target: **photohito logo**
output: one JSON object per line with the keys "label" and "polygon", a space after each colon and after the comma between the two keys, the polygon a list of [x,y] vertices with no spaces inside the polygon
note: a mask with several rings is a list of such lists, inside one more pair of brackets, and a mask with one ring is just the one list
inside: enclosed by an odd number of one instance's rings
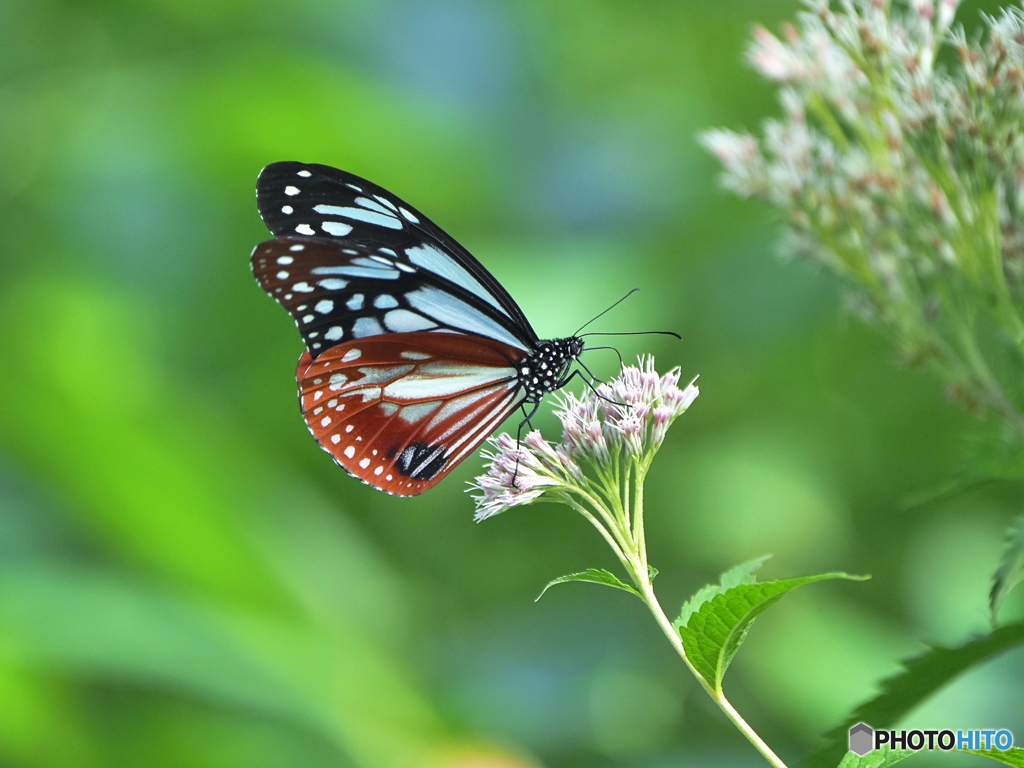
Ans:
{"label": "photohito logo", "polygon": [[1008,730],[908,730],[876,730],[867,724],[862,722],[850,727],[848,735],[848,749],[860,757],[872,751],[887,746],[892,749],[919,751],[923,749],[948,751],[953,750],[997,749],[1001,751],[1009,750],[1013,746],[1014,740],[1013,734]]}

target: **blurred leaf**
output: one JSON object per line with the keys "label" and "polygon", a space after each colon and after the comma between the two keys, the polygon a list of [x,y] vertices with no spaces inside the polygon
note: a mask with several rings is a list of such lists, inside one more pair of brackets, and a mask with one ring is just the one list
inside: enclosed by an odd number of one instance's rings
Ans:
{"label": "blurred leaf", "polygon": [[682,607],[679,617],[675,620],[674,624],[678,630],[685,626],[696,611],[707,602],[731,588],[744,584],[750,584],[756,581],[756,573],[771,555],[765,555],[737,566],[721,574],[719,585],[709,584],[697,591]]}
{"label": "blurred leaf", "polygon": [[[859,580],[866,578],[837,572],[792,579],[761,583],[746,583],[735,586],[703,604],[679,630],[691,662],[709,684],[720,692],[723,677],[755,618],[793,588],[813,582],[837,578]],[[743,571],[737,571],[733,577],[741,577]]]}
{"label": "blurred leaf", "polygon": [[887,746],[881,749],[874,750],[863,756],[859,756],[849,750],[837,768],[887,768],[917,753],[912,750],[891,751]]}
{"label": "blurred leaf", "polygon": [[596,569],[592,568],[584,571],[559,577],[549,582],[535,600],[539,601],[546,591],[554,585],[573,581],[579,581],[605,585],[626,591],[636,595],[641,596],[635,587],[623,581],[605,569]]}
{"label": "blurred leaf", "polygon": [[1024,768],[1024,748],[1013,747],[1008,750],[1004,751],[996,749],[978,750],[962,750],[965,752],[989,758],[993,760],[1001,763],[1019,768]]}
{"label": "blurred leaf", "polygon": [[880,682],[881,693],[873,699],[857,707],[838,727],[826,734],[830,743],[803,763],[803,768],[829,768],[835,764],[846,749],[848,728],[857,722],[866,722],[877,728],[890,728],[909,711],[968,669],[1000,653],[1024,642],[1024,621],[1001,627],[988,634],[953,648],[935,646],[921,655],[902,661],[905,670]]}
{"label": "blurred leaf", "polygon": [[1020,515],[1008,528],[1006,546],[999,566],[993,577],[993,582],[989,598],[992,625],[997,626],[998,613],[1002,603],[1015,586],[1024,580],[1024,515]]}

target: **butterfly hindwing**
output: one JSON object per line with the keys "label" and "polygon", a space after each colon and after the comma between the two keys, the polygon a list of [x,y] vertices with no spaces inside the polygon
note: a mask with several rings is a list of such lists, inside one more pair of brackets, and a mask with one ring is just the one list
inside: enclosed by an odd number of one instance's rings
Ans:
{"label": "butterfly hindwing", "polygon": [[372,247],[356,242],[345,244],[314,238],[287,237],[266,242],[256,247],[251,262],[256,279],[293,317],[313,358],[341,342],[383,334],[441,330],[484,336],[526,350],[530,342],[499,308],[463,290],[457,285],[384,246]]}
{"label": "butterfly hindwing", "polygon": [[522,311],[500,283],[464,248],[415,208],[382,188],[360,177],[328,166],[290,161],[270,164],[263,169],[257,183],[257,200],[261,216],[276,237],[316,237],[340,243],[344,247],[359,244],[371,251],[385,249],[407,263],[430,272],[455,286],[474,300],[488,304],[500,313],[513,334],[528,344],[536,341],[537,337]]}
{"label": "butterfly hindwing", "polygon": [[314,360],[307,351],[298,366],[299,393],[303,414],[311,433],[328,453],[351,474],[387,492],[399,495],[416,495],[435,485],[510,415],[526,398],[521,388],[516,385],[517,366],[523,351],[496,341],[459,334],[428,332],[412,332],[369,337],[336,345]]}

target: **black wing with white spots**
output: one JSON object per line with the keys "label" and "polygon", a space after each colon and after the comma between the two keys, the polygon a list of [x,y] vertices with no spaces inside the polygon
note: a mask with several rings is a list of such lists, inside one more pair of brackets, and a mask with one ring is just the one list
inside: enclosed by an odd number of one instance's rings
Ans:
{"label": "black wing with white spots", "polygon": [[486,300],[413,259],[422,253],[426,262],[444,258],[435,246],[422,245],[399,252],[385,246],[371,247],[357,241],[345,245],[316,238],[283,237],[258,245],[252,256],[252,268],[258,281],[292,316],[313,359],[336,344],[370,336],[421,331],[447,331],[487,337],[529,352],[537,343],[516,333],[519,329],[496,302]]}
{"label": "black wing with white spots", "polygon": [[497,311],[497,316],[508,332],[528,348],[539,339],[516,302],[482,264],[445,232],[412,206],[370,181],[329,166],[288,161],[270,164],[263,169],[257,183],[257,201],[261,216],[272,233],[279,238],[297,237],[322,239],[336,244],[336,257],[355,255],[342,253],[344,249],[359,251],[364,257],[381,256],[412,266],[421,274],[428,272],[446,283],[451,293],[470,305],[490,312],[483,305]]}

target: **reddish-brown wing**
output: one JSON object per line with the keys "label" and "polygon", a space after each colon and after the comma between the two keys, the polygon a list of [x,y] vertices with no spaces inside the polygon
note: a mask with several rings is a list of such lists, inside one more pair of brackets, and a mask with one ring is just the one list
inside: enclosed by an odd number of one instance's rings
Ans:
{"label": "reddish-brown wing", "polygon": [[384,491],[402,496],[423,493],[442,479],[504,421],[526,398],[517,381],[516,364],[523,358],[523,351],[489,338],[438,332],[412,332],[373,336],[339,344],[324,352],[314,362],[307,351],[300,360],[297,373],[301,406],[309,429],[324,450],[352,475]]}

